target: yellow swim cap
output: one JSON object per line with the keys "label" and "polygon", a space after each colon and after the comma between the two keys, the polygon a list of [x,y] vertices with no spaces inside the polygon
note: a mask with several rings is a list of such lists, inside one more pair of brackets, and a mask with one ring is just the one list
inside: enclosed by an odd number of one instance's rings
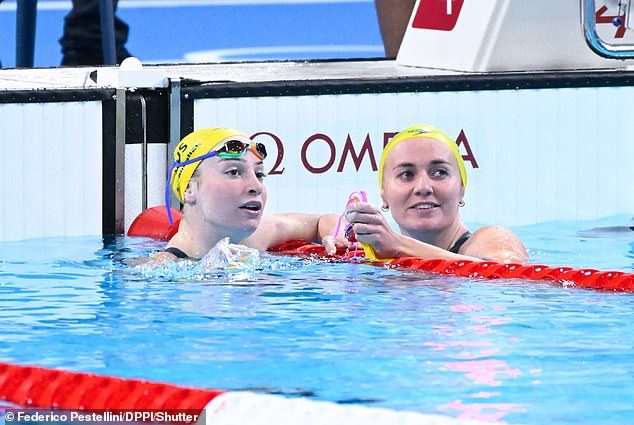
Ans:
{"label": "yellow swim cap", "polygon": [[[238,130],[230,128],[208,128],[195,131],[186,136],[179,142],[174,151],[174,159],[175,163],[181,163],[206,154],[213,150],[218,144],[231,137],[241,136],[248,139],[247,136]],[[184,200],[184,193],[200,161],[195,161],[190,164],[178,167],[173,166],[171,174],[170,186],[182,204]]]}
{"label": "yellow swim cap", "polygon": [[379,186],[382,190],[383,182],[383,172],[386,159],[390,151],[399,143],[405,140],[418,137],[422,137],[431,138],[445,143],[451,150],[457,162],[459,168],[462,185],[465,188],[467,184],[467,177],[466,168],[461,154],[455,141],[440,130],[432,126],[424,124],[419,124],[408,128],[396,134],[384,148],[380,161],[378,170]]}

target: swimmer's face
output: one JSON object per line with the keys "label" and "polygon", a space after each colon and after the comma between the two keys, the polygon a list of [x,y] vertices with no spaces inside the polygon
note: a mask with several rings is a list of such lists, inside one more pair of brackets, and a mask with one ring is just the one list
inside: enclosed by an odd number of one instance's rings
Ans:
{"label": "swimmer's face", "polygon": [[419,239],[427,232],[441,231],[452,225],[458,219],[458,203],[463,199],[464,193],[457,162],[450,148],[443,142],[430,138],[419,137],[403,141],[396,145],[388,155],[385,162],[383,180],[382,198],[389,206],[393,217],[399,226],[403,234]]}
{"label": "swimmer's face", "polygon": [[[255,156],[256,155],[248,149],[243,156],[228,158],[217,156],[203,160],[197,169],[189,185],[189,189],[195,204],[191,207],[198,209],[205,223],[212,226],[215,234],[220,238],[230,236],[230,243],[238,243],[255,231],[261,220],[267,197],[266,188],[263,182],[265,176],[263,161]],[[249,143],[250,139],[231,137]]]}

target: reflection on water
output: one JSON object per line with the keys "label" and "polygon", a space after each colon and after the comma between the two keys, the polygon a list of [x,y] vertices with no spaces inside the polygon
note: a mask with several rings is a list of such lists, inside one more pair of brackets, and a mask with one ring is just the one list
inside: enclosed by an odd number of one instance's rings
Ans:
{"label": "reflection on water", "polygon": [[[527,411],[527,406],[521,402],[510,403],[496,402],[495,400],[502,396],[502,392],[476,390],[483,387],[501,387],[505,381],[512,380],[521,376],[523,372],[518,368],[513,368],[504,360],[496,357],[505,357],[496,344],[494,338],[487,338],[497,333],[496,326],[510,323],[511,319],[507,317],[479,315],[489,309],[495,312],[503,312],[507,308],[501,305],[486,306],[482,305],[459,304],[450,306],[452,313],[460,314],[469,313],[476,313],[476,315],[471,315],[463,328],[459,329],[448,327],[437,329],[436,332],[451,340],[444,343],[431,342],[426,344],[440,351],[449,351],[453,353],[449,357],[465,360],[444,362],[438,370],[461,373],[476,385],[472,394],[464,394],[463,398],[448,402],[438,407],[442,411],[452,410],[460,413],[459,417],[463,419],[473,419],[489,422],[494,421],[499,422],[510,412],[522,413]],[[507,343],[515,343],[519,341],[516,337],[507,338]],[[538,380],[532,383],[537,384]]]}

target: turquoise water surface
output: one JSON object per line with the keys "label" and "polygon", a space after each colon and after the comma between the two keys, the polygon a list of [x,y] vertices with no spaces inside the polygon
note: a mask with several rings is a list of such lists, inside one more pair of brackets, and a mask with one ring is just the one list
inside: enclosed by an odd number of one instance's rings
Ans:
{"label": "turquoise water surface", "polygon": [[[621,424],[634,422],[634,294],[584,290],[555,283],[514,280],[477,280],[387,269],[364,264],[338,263],[262,254],[243,269],[205,269],[188,262],[151,272],[128,266],[133,258],[158,250],[162,244],[147,239],[120,237],[45,238],[0,244],[0,361],[144,379],[205,388],[253,391],[442,414],[458,417],[527,424],[562,423]],[[634,272],[634,238],[617,225],[630,217],[615,217],[592,223],[550,223],[513,230],[526,242],[535,263]]]}

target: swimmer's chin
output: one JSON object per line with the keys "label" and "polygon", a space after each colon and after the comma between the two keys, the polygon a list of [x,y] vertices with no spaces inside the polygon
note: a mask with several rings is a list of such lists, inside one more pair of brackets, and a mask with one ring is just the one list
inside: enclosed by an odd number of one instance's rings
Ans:
{"label": "swimmer's chin", "polygon": [[229,236],[230,240],[228,241],[233,244],[241,244],[244,240],[248,238],[254,234],[258,228],[261,220],[259,219],[252,224],[249,224],[242,227],[234,234]]}

